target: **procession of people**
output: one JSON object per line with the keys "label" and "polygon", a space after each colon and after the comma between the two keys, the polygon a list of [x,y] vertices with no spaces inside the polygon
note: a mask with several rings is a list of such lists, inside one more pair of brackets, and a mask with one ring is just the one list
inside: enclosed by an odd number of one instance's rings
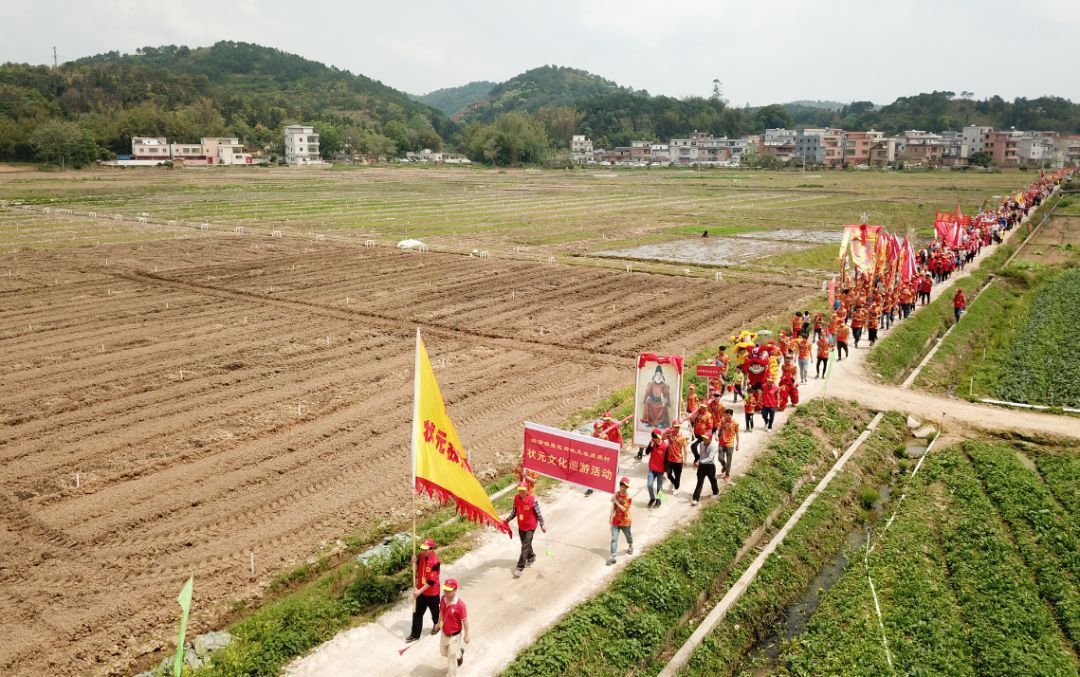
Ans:
{"label": "procession of people", "polygon": [[[679,383],[670,381],[659,364],[647,374],[638,419],[631,426],[646,425],[648,442],[625,447],[622,429],[632,416],[618,421],[607,411],[592,424],[592,437],[611,444],[619,455],[618,483],[611,496],[607,522],[610,532],[608,566],[617,563],[620,540],[625,540],[627,557],[634,555],[632,480],[624,473],[630,468],[641,467],[648,499],[645,509],[656,510],[683,489],[683,471],[688,464],[694,468],[690,507],[698,507],[707,484],[712,496],[720,495],[722,484],[732,483],[742,435],[768,434],[774,427],[777,412],[800,403],[800,388],[813,380],[828,379],[835,364],[851,356],[849,351],[874,347],[881,331],[908,320],[918,303],[929,304],[931,290],[976,258],[983,247],[1003,241],[1003,234],[1018,225],[1067,175],[1064,171],[1041,177],[1024,191],[968,218],[957,212],[935,219],[936,238],[915,252],[908,243],[880,231],[880,255],[871,266],[842,267],[830,290],[828,305],[812,313],[808,309],[794,313],[782,331],[743,331],[733,336],[708,362],[711,375],[704,382],[686,383],[685,406],[677,410],[670,405],[678,400]],[[413,613],[409,643],[420,639],[424,616],[431,613],[433,635],[441,632],[441,653],[452,676],[464,660],[465,645],[470,641],[467,613],[454,578],[440,585],[440,565],[434,541],[425,540],[414,562]],[[533,544],[536,527],[548,531],[535,489],[540,474],[527,467],[525,456],[515,469],[513,506],[501,525],[516,519],[520,553],[512,573],[516,579],[537,562]],[[958,287],[952,301],[957,323],[970,301]],[[870,240],[864,227],[851,227],[865,249]],[[741,407],[741,426],[734,407]],[[595,491],[587,484],[586,497]]]}

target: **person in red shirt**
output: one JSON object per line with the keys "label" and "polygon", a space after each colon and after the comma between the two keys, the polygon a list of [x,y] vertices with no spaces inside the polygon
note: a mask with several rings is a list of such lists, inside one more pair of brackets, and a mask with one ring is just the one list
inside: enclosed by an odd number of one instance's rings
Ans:
{"label": "person in red shirt", "polygon": [[772,429],[776,409],[778,405],[778,386],[771,381],[767,381],[761,386],[760,396],[761,410],[763,418],[767,431]]}
{"label": "person in red shirt", "polygon": [[967,301],[962,288],[958,287],[953,299],[955,321],[958,322],[965,309],[966,309]]}
{"label": "person in red shirt", "polygon": [[440,564],[439,559],[435,551],[436,545],[432,539],[426,539],[420,546],[420,557],[413,557],[413,563],[415,570],[413,595],[414,599],[414,608],[410,635],[406,638],[406,642],[414,642],[420,638],[424,613],[429,610],[432,617],[433,627],[431,634],[435,634],[438,629],[440,615],[439,596]]}
{"label": "person in red shirt", "polygon": [[817,346],[816,378],[823,378],[827,371],[827,365],[829,357],[830,346],[827,340],[819,340]]}
{"label": "person in red shirt", "polygon": [[632,498],[628,492],[630,481],[628,477],[621,477],[619,491],[612,497],[610,557],[606,564],[611,565],[616,564],[616,555],[620,531],[625,537],[627,542],[627,555],[633,555],[633,540],[631,530],[631,516]]}
{"label": "person in red shirt", "polygon": [[663,440],[659,429],[653,429],[649,445],[646,451],[649,455],[647,478],[647,487],[650,498],[648,508],[657,507],[661,505],[662,488],[666,470],[667,442]]}
{"label": "person in red shirt", "polygon": [[797,336],[801,334],[804,319],[801,312],[796,312],[792,318],[791,323],[791,336]]}
{"label": "person in red shirt", "polygon": [[664,438],[667,444],[667,454],[665,462],[665,469],[666,475],[673,487],[673,496],[679,490],[684,462],[684,454],[687,444],[687,439],[682,435],[678,425],[674,425],[664,433]]}
{"label": "person in red shirt", "polygon": [[850,335],[850,328],[845,324],[842,323],[838,325],[835,337],[836,339],[836,346],[838,354],[838,361],[842,360],[842,356],[848,356],[848,342]]}
{"label": "person in red shirt", "polygon": [[733,409],[726,409],[718,431],[719,443],[719,456],[724,480],[730,483],[730,475],[732,467],[733,451],[738,451],[739,441],[739,425],[733,418]]}
{"label": "person in red shirt", "polygon": [[694,436],[694,441],[691,445],[691,451],[695,458],[695,462],[699,460],[702,444],[706,444],[714,426],[712,416],[705,404],[700,404],[696,412],[690,418]]}
{"label": "person in red shirt", "polygon": [[452,578],[447,580],[443,586],[443,595],[440,605],[440,609],[442,620],[436,631],[441,627],[440,652],[442,656],[448,658],[448,675],[452,677],[456,674],[456,670],[463,663],[464,645],[470,642],[467,610],[464,601],[457,597],[458,582]]}
{"label": "person in red shirt", "polygon": [[854,346],[857,350],[862,335],[864,325],[865,326],[867,314],[865,307],[860,305],[853,311],[851,319],[851,329],[854,340]]}
{"label": "person in red shirt", "polygon": [[813,315],[813,340],[816,341],[823,333],[825,324],[823,314],[819,311]]}
{"label": "person in red shirt", "polygon": [[[808,371],[812,348],[810,339],[800,339],[797,351],[797,355],[800,381],[804,384],[808,382]],[[815,334],[817,340],[819,340],[825,335],[820,331]]]}
{"label": "person in red shirt", "polygon": [[[602,439],[618,444],[621,452],[623,442],[620,427],[620,422],[614,419],[611,412],[607,410],[602,418],[595,422],[593,436]],[[592,495],[595,491],[591,488],[587,488],[584,494],[586,496]]]}
{"label": "person in red shirt", "polygon": [[692,414],[697,410],[699,403],[699,398],[696,389],[696,385],[690,384],[688,387],[688,391],[686,409],[687,414]]}
{"label": "person in red shirt", "polygon": [[754,391],[749,391],[744,401],[745,430],[749,432],[753,431],[754,425],[754,416],[758,404],[757,397]]}
{"label": "person in red shirt", "polygon": [[528,492],[528,485],[523,482],[518,485],[511,512],[504,520],[507,524],[513,519],[517,518],[521,550],[514,574],[515,578],[520,577],[524,569],[532,565],[537,560],[532,546],[533,536],[538,524],[545,534],[546,529],[540,507],[536,497]]}
{"label": "person in red shirt", "polygon": [[922,305],[928,305],[930,298],[930,293],[933,285],[933,281],[930,273],[926,273],[919,278],[917,285],[918,297]]}
{"label": "person in red shirt", "polygon": [[869,342],[871,347],[875,345],[880,324],[881,314],[881,307],[878,301],[874,300],[871,304],[867,312],[866,326],[868,331]]}

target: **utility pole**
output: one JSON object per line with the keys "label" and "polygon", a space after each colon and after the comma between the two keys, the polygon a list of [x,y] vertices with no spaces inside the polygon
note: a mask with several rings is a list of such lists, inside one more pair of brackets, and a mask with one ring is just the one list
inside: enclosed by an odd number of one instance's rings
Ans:
{"label": "utility pole", "polygon": [[53,46],[54,68],[55,71],[58,67],[57,50],[56,46]]}

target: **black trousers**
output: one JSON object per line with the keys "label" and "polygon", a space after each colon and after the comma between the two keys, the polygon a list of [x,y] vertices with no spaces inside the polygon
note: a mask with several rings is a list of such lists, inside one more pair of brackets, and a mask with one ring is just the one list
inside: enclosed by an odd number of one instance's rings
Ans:
{"label": "black trousers", "polygon": [[426,595],[422,594],[416,598],[412,621],[410,637],[419,637],[422,629],[423,619],[425,611],[430,610],[433,626],[438,624],[439,620],[440,606],[440,595]]}
{"label": "black trousers", "polygon": [[828,357],[823,358],[819,357],[816,363],[816,376],[822,377],[826,374],[827,370]]}
{"label": "black trousers", "polygon": [[719,493],[719,488],[716,476],[716,469],[715,464],[711,463],[699,465],[697,469],[697,477],[695,489],[693,495],[693,500],[698,502],[706,477],[709,480],[712,490],[714,496]]}
{"label": "black trousers", "polygon": [[745,418],[746,430],[748,431],[753,430],[754,426],[754,412],[745,412]]}
{"label": "black trousers", "polygon": [[536,558],[532,545],[532,542],[535,530],[524,531],[519,528],[519,534],[521,545],[521,551],[517,565],[517,569],[524,569],[527,565],[532,563]]}
{"label": "black trousers", "polygon": [[767,428],[771,430],[775,416],[775,408],[769,407],[763,407],[761,411],[764,423],[765,423]]}
{"label": "black trousers", "polygon": [[838,362],[843,356],[848,356],[848,346],[846,342],[837,341],[836,345],[838,358]]}
{"label": "black trousers", "polygon": [[679,462],[666,461],[666,476],[673,485],[674,489],[678,490],[680,485],[681,475],[683,468],[683,464]]}

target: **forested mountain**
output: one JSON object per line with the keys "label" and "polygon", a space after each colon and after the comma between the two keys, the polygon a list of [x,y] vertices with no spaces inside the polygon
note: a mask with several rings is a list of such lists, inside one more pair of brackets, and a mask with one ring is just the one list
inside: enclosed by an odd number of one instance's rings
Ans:
{"label": "forested mountain", "polygon": [[784,106],[797,126],[829,126],[861,130],[873,128],[891,134],[898,134],[907,130],[916,129],[938,132],[949,129],[958,129],[967,124],[979,124],[1001,129],[1049,130],[1067,133],[1080,133],[1080,105],[1060,97],[1045,96],[1034,99],[1018,98],[1009,103],[998,95],[978,101],[946,90],[900,98],[886,106],[878,106],[868,101],[855,101],[836,111],[788,104]]}
{"label": "forested mountain", "polygon": [[384,153],[438,146],[454,127],[446,115],[378,81],[270,48],[244,43],[220,42],[210,47],[194,49],[182,46],[145,47],[130,55],[111,52],[66,63],[57,68],[8,63],[0,66],[0,159],[30,159],[33,153],[32,133],[46,121],[76,123],[84,145],[97,146],[97,152],[127,153],[132,135],[162,135],[182,141],[232,133],[257,150],[280,144],[282,126],[290,122],[316,123],[323,135],[322,151],[331,154],[351,138],[353,146]]}
{"label": "forested mountain", "polygon": [[452,118],[458,117],[469,106],[487,97],[496,83],[488,81],[475,81],[461,86],[438,89],[423,95],[412,97],[417,100],[443,112]]}
{"label": "forested mountain", "polygon": [[491,121],[500,114],[516,111],[533,113],[543,108],[570,106],[596,95],[620,91],[631,91],[611,81],[583,70],[554,66],[543,66],[529,70],[493,87],[487,96],[467,108],[462,116],[465,121]]}

